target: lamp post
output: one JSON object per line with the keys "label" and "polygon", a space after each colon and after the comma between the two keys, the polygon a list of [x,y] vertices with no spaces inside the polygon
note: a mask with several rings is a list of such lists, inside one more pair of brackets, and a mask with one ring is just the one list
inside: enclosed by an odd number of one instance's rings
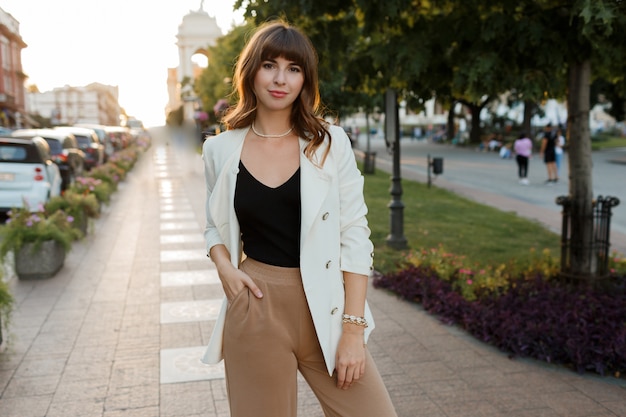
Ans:
{"label": "lamp post", "polygon": [[404,205],[401,200],[402,190],[400,171],[400,157],[399,126],[398,107],[396,90],[388,89],[385,94],[385,140],[392,153],[393,159],[393,164],[390,193],[393,198],[388,205],[390,212],[390,233],[387,237],[386,241],[389,246],[395,249],[403,249],[407,248],[407,241],[403,232],[403,213]]}

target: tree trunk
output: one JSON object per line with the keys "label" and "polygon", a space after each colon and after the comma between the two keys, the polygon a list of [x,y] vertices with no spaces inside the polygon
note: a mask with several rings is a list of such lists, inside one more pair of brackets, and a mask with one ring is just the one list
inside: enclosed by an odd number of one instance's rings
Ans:
{"label": "tree trunk", "polygon": [[524,110],[522,126],[522,130],[529,138],[533,139],[534,144],[534,133],[536,133],[532,131],[531,121],[534,108],[535,104],[533,100],[524,100]]}
{"label": "tree trunk", "polygon": [[454,138],[456,132],[455,131],[455,124],[454,122],[455,118],[455,114],[454,110],[456,103],[456,101],[452,101],[450,109],[448,113],[447,122],[447,133],[446,131],[447,140],[451,142]]}
{"label": "tree trunk", "polygon": [[569,67],[568,104],[569,162],[569,194],[571,205],[571,226],[569,264],[569,273],[574,276],[588,279],[594,275],[596,268],[593,240],[594,223],[593,218],[593,199],[591,141],[589,122],[591,64],[589,60],[581,62],[572,62]]}
{"label": "tree trunk", "polygon": [[473,104],[469,104],[468,106],[471,112],[471,124],[470,139],[470,143],[477,144],[481,143],[481,137],[480,114],[483,107]]}

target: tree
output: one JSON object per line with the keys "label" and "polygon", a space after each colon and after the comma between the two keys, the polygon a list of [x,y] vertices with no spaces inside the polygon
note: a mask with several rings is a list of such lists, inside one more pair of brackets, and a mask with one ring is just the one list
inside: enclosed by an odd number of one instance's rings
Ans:
{"label": "tree", "polygon": [[537,104],[549,98],[567,98],[570,175],[570,199],[572,203],[570,273],[577,276],[594,275],[593,230],[593,191],[591,173],[591,142],[589,128],[589,86],[595,77],[601,77],[612,87],[616,98],[626,97],[626,43],[622,40],[626,25],[626,2],[622,0],[492,0],[481,2],[469,2],[458,0],[351,0],[340,2],[329,0],[267,0],[260,2],[254,0],[247,3],[247,14],[260,22],[272,16],[288,16],[311,36],[320,54],[328,95],[339,91],[338,102],[344,99],[344,91],[359,91],[374,95],[391,86],[410,102],[419,102],[434,97],[452,107],[454,102],[461,102],[472,109],[472,142],[480,139],[480,111],[491,98],[512,91],[517,99],[526,103],[524,125],[530,133],[530,118]]}
{"label": "tree", "polygon": [[623,34],[626,27],[626,5],[624,1],[606,0],[580,0],[570,2],[569,7],[557,2],[549,2],[553,7],[557,40],[563,46],[562,53],[568,63],[568,104],[569,166],[570,177],[569,200],[571,211],[571,230],[568,273],[574,276],[584,278],[594,276],[596,271],[596,255],[594,246],[593,195],[591,148],[591,138],[589,126],[590,92],[593,67],[599,68],[596,72],[600,74],[610,74],[623,80],[625,67],[626,45],[623,40]]}

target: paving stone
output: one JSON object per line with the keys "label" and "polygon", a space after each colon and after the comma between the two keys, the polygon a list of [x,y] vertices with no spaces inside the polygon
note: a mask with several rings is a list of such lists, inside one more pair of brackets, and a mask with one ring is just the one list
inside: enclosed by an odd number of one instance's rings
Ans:
{"label": "paving stone", "polygon": [[161,303],[161,324],[174,323],[180,323],[194,321],[216,320],[223,302],[219,299],[211,300],[194,300],[177,302]]}
{"label": "paving stone", "polygon": [[200,360],[206,349],[206,346],[166,349],[161,349],[161,384],[172,383],[216,379],[224,379],[224,374],[223,363],[216,365],[211,365],[203,364]]}
{"label": "paving stone", "polygon": [[7,386],[3,391],[2,398],[9,398],[35,396],[42,396],[54,394],[58,386],[60,375],[56,374],[57,375],[28,377],[16,377],[6,380]]}
{"label": "paving stone", "polygon": [[53,397],[52,395],[31,396],[25,396],[4,398],[4,396],[0,398],[0,415],[3,417],[48,417],[47,412]]}

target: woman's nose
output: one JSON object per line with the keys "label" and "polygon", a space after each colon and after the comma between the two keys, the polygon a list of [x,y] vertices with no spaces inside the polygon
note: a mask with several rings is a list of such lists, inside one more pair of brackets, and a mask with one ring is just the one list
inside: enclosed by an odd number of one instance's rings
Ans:
{"label": "woman's nose", "polygon": [[277,71],[274,79],[274,83],[280,85],[284,84],[285,82],[285,75],[283,71],[279,70],[280,71]]}

